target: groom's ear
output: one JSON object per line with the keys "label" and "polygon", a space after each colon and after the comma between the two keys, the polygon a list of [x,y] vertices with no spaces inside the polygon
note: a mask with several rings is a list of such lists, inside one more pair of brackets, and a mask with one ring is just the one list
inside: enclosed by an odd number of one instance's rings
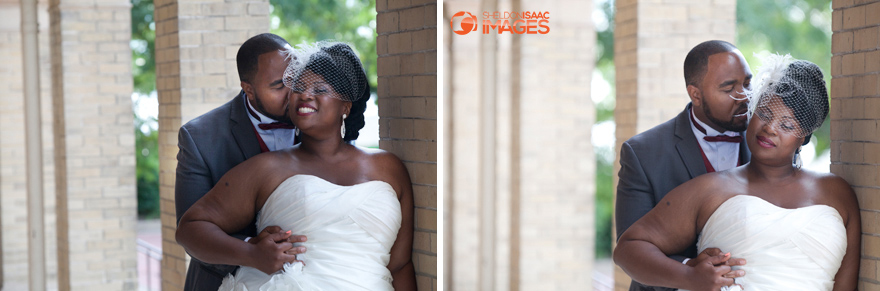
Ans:
{"label": "groom's ear", "polygon": [[702,107],[702,97],[701,90],[695,86],[693,85],[687,85],[687,91],[690,99],[694,106]]}
{"label": "groom's ear", "polygon": [[254,89],[253,86],[249,83],[245,81],[241,81],[240,84],[240,85],[242,89],[248,97],[249,98],[251,98],[257,95],[254,93]]}

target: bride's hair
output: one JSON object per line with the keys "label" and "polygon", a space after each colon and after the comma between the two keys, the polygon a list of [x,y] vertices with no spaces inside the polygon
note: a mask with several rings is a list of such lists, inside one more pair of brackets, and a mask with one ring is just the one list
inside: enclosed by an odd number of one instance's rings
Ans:
{"label": "bride's hair", "polygon": [[321,41],[316,43],[299,45],[295,48],[287,51],[289,64],[284,73],[283,81],[286,86],[295,90],[297,83],[305,71],[310,71],[322,77],[339,95],[334,97],[347,102],[353,102],[348,117],[344,120],[345,132],[343,140],[348,141],[357,139],[360,129],[364,127],[365,123],[363,114],[366,109],[367,103],[370,97],[370,90],[364,68],[356,53],[348,44],[329,41]]}

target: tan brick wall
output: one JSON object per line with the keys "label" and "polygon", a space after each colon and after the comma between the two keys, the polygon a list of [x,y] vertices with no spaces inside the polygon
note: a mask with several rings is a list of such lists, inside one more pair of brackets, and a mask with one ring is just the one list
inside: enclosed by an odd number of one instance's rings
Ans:
{"label": "tan brick wall", "polygon": [[437,203],[437,74],[437,6],[436,1],[420,0],[377,0],[376,5],[377,14],[378,94],[380,148],[396,154],[405,164],[412,179],[415,203],[415,228],[413,254],[418,290],[437,290],[437,222],[438,218]]}
{"label": "tan brick wall", "polygon": [[[590,81],[594,64],[595,34],[590,19],[592,4],[588,1],[558,1],[537,2],[521,1],[499,1],[495,4],[478,1],[445,1],[443,23],[447,30],[445,37],[448,51],[446,96],[447,146],[445,153],[447,171],[444,238],[445,283],[450,290],[567,290],[572,288],[590,290],[592,284],[594,192],[595,163],[590,138],[595,113],[590,96]],[[467,11],[477,16],[482,28],[482,11],[550,11],[550,34],[517,36],[492,34],[483,35],[481,30],[464,35],[448,33],[451,16],[460,11]]]}
{"label": "tan brick wall", "polygon": [[181,290],[184,284],[188,258],[182,247],[175,241],[176,217],[174,202],[174,188],[177,159],[177,133],[182,124],[223,104],[237,95],[240,90],[240,83],[236,67],[235,56],[241,44],[252,36],[269,31],[269,3],[265,0],[249,1],[155,0],[157,88],[159,99],[159,131],[160,185],[163,259],[161,270],[163,290]]}
{"label": "tan brick wall", "polygon": [[[0,208],[2,227],[2,245],[0,245],[0,262],[2,266],[0,282],[7,290],[22,290],[28,288],[27,221],[26,196],[25,137],[23,124],[24,120],[23,83],[22,74],[21,15],[19,1],[0,1],[0,80],[7,89],[0,101],[0,182]],[[47,288],[56,289],[58,269],[56,260],[57,252],[55,221],[54,161],[51,157],[53,153],[51,97],[52,89],[50,60],[49,29],[47,6],[42,3],[38,6],[41,89],[41,97],[43,128],[44,211]]]}
{"label": "tan brick wall", "polygon": [[847,180],[855,190],[862,210],[862,258],[861,262],[859,290],[880,290],[880,199],[880,181],[876,178],[880,172],[880,110],[880,54],[880,1],[851,0],[847,1],[833,0],[832,28],[831,91],[830,117],[831,121],[831,171]]}
{"label": "tan brick wall", "polygon": [[133,290],[137,288],[135,231],[136,225],[136,202],[134,140],[131,96],[132,88],[130,38],[130,3],[124,0],[100,2],[64,1],[57,0],[50,3],[52,46],[52,104],[55,118],[54,139],[55,176],[57,200],[59,290]]}
{"label": "tan brick wall", "polygon": [[[616,5],[615,32],[616,100],[615,116],[616,128],[616,150],[627,139],[670,119],[680,112],[689,101],[683,76],[683,65],[686,54],[694,46],[706,40],[717,39],[735,42],[736,0],[726,0],[707,1],[701,0],[656,1],[648,0],[617,0]],[[614,279],[617,290],[627,290],[631,279],[616,266]],[[616,188],[619,163],[615,162],[614,184]]]}

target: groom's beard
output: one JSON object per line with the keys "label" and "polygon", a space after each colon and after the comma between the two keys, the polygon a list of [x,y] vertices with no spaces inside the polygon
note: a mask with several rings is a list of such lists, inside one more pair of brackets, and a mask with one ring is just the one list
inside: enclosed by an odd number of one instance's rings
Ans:
{"label": "groom's beard", "polygon": [[[713,123],[728,131],[735,132],[742,132],[746,130],[748,125],[748,118],[746,118],[744,122],[737,122],[736,118],[732,116],[726,121],[716,118],[712,113],[709,106],[703,106],[704,115]],[[737,111],[748,108],[748,103],[743,103],[738,109]]]}
{"label": "groom's beard", "polygon": [[[275,120],[283,123],[292,124],[288,114],[282,115],[277,115],[269,113],[265,108],[265,107],[260,100],[259,96],[254,91],[254,100],[253,104],[254,108],[262,114]],[[284,106],[283,112],[287,113],[289,108],[289,103]]]}

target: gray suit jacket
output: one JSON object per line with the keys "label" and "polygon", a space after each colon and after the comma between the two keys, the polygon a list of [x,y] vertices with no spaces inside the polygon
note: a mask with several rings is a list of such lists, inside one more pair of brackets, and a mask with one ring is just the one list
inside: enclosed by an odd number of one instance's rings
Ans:
{"label": "gray suit jacket", "polygon": [[[186,123],[179,129],[178,142],[179,152],[177,156],[178,162],[176,172],[175,195],[176,213],[178,222],[185,211],[208,192],[228,170],[249,158],[261,152],[260,146],[246,109],[243,93],[239,93],[235,98],[223,105]],[[192,257],[186,276],[185,290],[217,290],[227,274],[236,270],[237,266],[206,264]],[[256,236],[255,224],[251,223],[249,227],[232,235],[239,238]]]}
{"label": "gray suit jacket", "polygon": [[[678,116],[666,122],[633,137],[622,144],[620,152],[620,162],[619,181],[617,189],[615,215],[617,238],[635,222],[649,211],[672,189],[695,177],[707,173],[696,137],[691,129],[689,111],[691,103]],[[694,258],[696,254],[696,241],[692,246],[682,253],[670,256],[672,258],[682,262],[684,258]],[[645,286],[633,280],[629,290],[674,290],[667,288]],[[740,145],[740,162],[744,164],[750,160],[750,153],[744,140]]]}

